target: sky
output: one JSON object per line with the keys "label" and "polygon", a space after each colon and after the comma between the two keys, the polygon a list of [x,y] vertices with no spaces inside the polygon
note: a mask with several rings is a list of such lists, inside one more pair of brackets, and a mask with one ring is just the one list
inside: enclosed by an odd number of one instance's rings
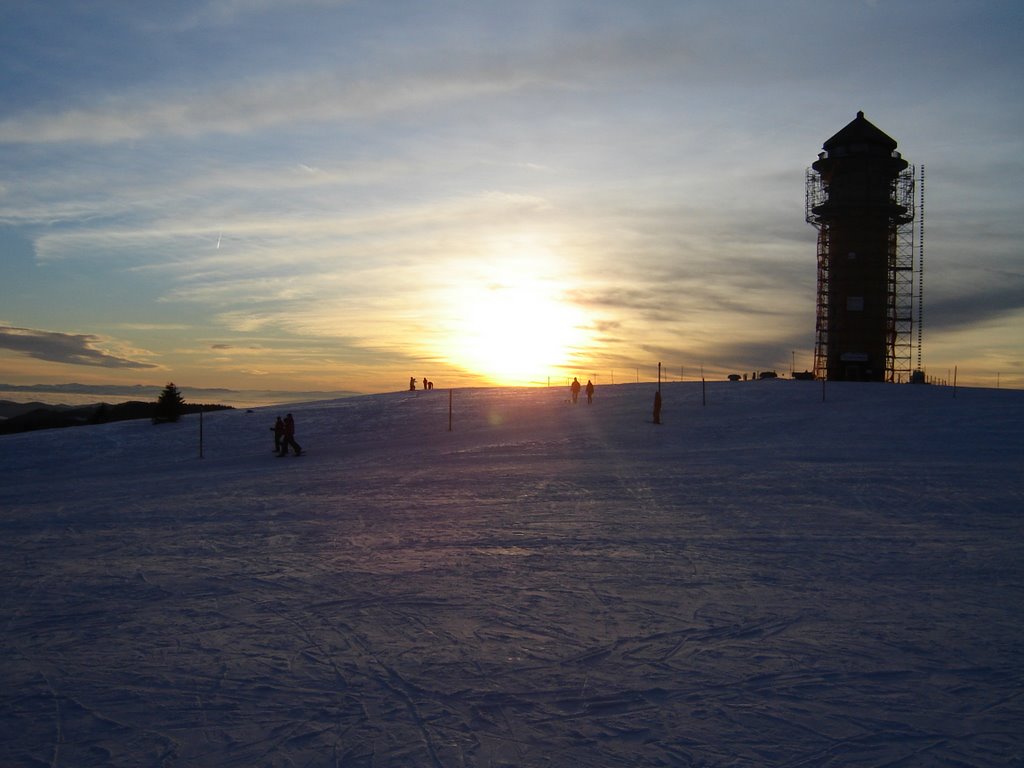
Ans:
{"label": "sky", "polygon": [[860,111],[894,139],[906,160],[926,169],[922,364],[929,376],[983,386],[1024,387],[1024,99],[1023,6],[1015,0],[780,0],[436,2],[432,1],[228,0],[160,4],[7,1],[0,12],[0,384],[154,385],[174,380],[180,387],[377,392],[407,388],[410,376],[448,386],[559,383],[576,374],[605,383],[653,379],[658,361],[675,378],[813,367],[817,232],[804,219],[805,173],[824,143]]}

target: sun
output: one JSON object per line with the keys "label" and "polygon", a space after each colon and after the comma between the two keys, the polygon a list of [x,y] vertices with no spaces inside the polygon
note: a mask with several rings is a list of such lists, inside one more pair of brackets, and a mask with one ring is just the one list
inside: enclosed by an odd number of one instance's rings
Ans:
{"label": "sun", "polygon": [[573,351],[584,343],[584,317],[580,309],[564,300],[565,289],[556,280],[527,274],[503,276],[491,282],[461,288],[453,309],[456,319],[455,328],[449,339],[452,362],[497,384],[524,385],[541,383],[556,370],[566,366]]}

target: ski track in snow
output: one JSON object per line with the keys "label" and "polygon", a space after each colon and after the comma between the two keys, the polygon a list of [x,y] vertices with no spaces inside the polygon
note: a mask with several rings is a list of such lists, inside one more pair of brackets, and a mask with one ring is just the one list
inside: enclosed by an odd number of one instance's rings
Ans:
{"label": "ski track in snow", "polygon": [[[825,403],[818,383],[768,381],[709,385],[704,408],[699,384],[666,384],[662,426],[647,424],[654,385],[599,386],[593,406],[567,404],[564,389],[455,390],[453,432],[448,427],[448,392],[437,390],[205,415],[203,460],[198,459],[198,419],[156,427],[142,421],[0,437],[0,524],[2,528],[0,766],[29,766],[987,766],[1024,766],[1024,480],[1024,392],[830,383]],[[273,416],[291,409],[307,456],[278,459],[270,452]]]}

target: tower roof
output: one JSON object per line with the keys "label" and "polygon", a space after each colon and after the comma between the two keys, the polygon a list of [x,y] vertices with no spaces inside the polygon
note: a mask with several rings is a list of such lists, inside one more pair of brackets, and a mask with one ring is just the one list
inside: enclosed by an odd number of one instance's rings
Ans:
{"label": "tower roof", "polygon": [[838,146],[856,144],[864,144],[880,146],[890,152],[896,149],[897,142],[874,125],[865,118],[863,111],[858,111],[856,118],[823,143],[823,147],[827,152]]}

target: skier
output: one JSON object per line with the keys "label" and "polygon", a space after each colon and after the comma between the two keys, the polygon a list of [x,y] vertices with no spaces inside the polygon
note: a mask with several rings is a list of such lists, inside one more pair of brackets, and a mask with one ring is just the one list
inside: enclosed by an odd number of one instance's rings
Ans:
{"label": "skier", "polygon": [[287,456],[289,446],[292,447],[296,456],[301,455],[302,451],[301,446],[295,441],[294,436],[295,428],[294,421],[292,414],[288,413],[284,420],[284,438],[281,445],[281,451],[278,456],[282,457]]}
{"label": "skier", "polygon": [[285,431],[285,426],[282,418],[278,415],[274,426],[270,428],[274,433],[274,450],[277,454],[281,452],[281,446]]}
{"label": "skier", "polygon": [[594,392],[594,386],[591,380],[588,379],[588,382],[586,386],[586,390],[588,404],[591,404]]}
{"label": "skier", "polygon": [[571,385],[571,395],[572,401],[575,405],[577,403],[579,394],[581,387],[580,383],[575,376]]}

